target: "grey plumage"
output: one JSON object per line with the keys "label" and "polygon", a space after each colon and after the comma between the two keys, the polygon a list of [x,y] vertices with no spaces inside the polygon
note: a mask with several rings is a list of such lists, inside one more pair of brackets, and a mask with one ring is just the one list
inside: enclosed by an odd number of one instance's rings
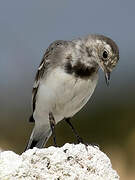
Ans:
{"label": "grey plumage", "polygon": [[61,40],[55,41],[49,46],[44,55],[38,69],[35,80],[33,88],[32,96],[33,110],[33,114],[30,119],[31,122],[35,121],[35,126],[31,135],[28,145],[26,149],[33,148],[34,146],[42,148],[49,138],[51,134],[50,121],[49,117],[49,113],[53,113],[52,114],[56,124],[63,119],[72,117],[75,114],[85,105],[91,96],[96,86],[98,78],[98,71],[99,67],[104,71],[106,78],[108,84],[110,73],[117,63],[119,58],[119,51],[117,46],[114,41],[109,38],[102,35],[88,35],[88,36],[74,40],[70,41],[65,41]]}

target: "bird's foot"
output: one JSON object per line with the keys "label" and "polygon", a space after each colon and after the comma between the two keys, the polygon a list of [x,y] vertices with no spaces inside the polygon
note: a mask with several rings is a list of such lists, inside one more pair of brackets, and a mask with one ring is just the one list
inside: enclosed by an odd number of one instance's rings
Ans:
{"label": "bird's foot", "polygon": [[100,148],[100,146],[96,143],[90,143],[84,142],[82,138],[80,137],[78,137],[77,140],[77,144],[81,143],[85,145],[86,149],[87,150],[88,150],[88,146],[96,147]]}
{"label": "bird's foot", "polygon": [[101,147],[96,143],[87,143],[87,146],[91,146],[95,147],[95,146],[99,148]]}

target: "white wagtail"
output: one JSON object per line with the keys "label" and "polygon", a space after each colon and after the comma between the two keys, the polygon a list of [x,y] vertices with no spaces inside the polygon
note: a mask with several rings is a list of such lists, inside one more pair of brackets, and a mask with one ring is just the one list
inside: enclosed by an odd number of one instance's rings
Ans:
{"label": "white wagtail", "polygon": [[71,127],[75,134],[77,138],[78,142],[83,142],[82,140],[72,125],[70,119],[87,103],[93,93],[97,83],[98,79],[98,69],[101,68],[105,74],[106,83],[109,84],[110,74],[112,70],[116,65],[119,59],[119,51],[117,46],[114,41],[109,38],[102,35],[88,35],[88,36],[70,41],[59,40],[55,41],[49,46],[44,55],[38,69],[35,80],[33,88],[32,98],[33,108],[33,113],[30,118],[30,122],[36,122],[26,149],[29,149],[35,147],[42,148],[46,143],[51,135],[53,133],[54,142],[56,146],[55,126],[58,122],[64,119]]}

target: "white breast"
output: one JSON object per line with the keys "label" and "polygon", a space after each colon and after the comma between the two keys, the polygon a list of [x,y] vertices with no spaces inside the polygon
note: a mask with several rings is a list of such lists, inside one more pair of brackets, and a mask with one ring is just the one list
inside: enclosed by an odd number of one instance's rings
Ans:
{"label": "white breast", "polygon": [[91,96],[96,86],[98,78],[98,74],[94,74],[90,79],[84,79],[76,78],[72,75],[65,73],[63,69],[58,68],[54,70],[53,71],[53,72],[48,75],[47,78],[42,80],[39,86],[37,97],[36,108],[34,114],[36,117],[36,119],[43,119],[47,116],[49,112],[52,112],[54,116],[56,122],[60,121],[61,120],[65,117],[71,117],[81,109],[87,102]]}

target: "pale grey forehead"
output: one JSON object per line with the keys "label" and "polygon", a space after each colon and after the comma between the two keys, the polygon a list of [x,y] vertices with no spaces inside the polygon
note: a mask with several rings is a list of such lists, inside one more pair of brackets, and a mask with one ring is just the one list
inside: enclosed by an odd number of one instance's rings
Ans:
{"label": "pale grey forehead", "polygon": [[115,54],[119,60],[119,50],[117,45],[113,40],[108,37],[101,35],[96,35],[96,39],[103,41],[106,45],[106,46],[110,47],[114,55]]}
{"label": "pale grey forehead", "polygon": [[108,48],[106,49],[111,49],[114,55],[119,59],[119,50],[117,44],[110,38],[103,35],[99,35],[96,34],[92,35],[88,35],[87,38],[95,40],[98,44],[98,42],[101,43],[101,42]]}

